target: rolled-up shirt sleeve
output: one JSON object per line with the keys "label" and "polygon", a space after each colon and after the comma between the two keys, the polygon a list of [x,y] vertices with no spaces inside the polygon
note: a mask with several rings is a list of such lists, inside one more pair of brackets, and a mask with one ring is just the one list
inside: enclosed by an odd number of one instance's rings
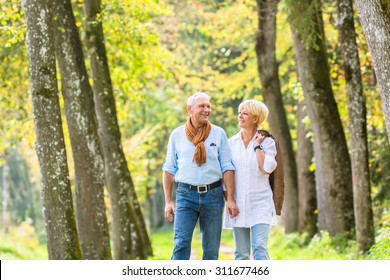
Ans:
{"label": "rolled-up shirt sleeve", "polygon": [[276,158],[275,158],[277,153],[275,141],[271,138],[270,137],[266,137],[262,143],[261,145],[265,155],[264,166],[264,171],[268,173],[272,173],[275,169],[277,165]]}
{"label": "rolled-up shirt sleeve", "polygon": [[174,175],[175,175],[178,169],[177,158],[177,154],[176,152],[173,134],[173,132],[170,136],[167,149],[166,158],[162,168],[162,170],[170,173]]}
{"label": "rolled-up shirt sleeve", "polygon": [[228,170],[235,170],[234,166],[232,162],[231,152],[230,147],[228,141],[227,135],[226,135],[225,131],[222,131],[221,136],[221,142],[219,154],[219,160],[221,168],[222,173],[223,173]]}

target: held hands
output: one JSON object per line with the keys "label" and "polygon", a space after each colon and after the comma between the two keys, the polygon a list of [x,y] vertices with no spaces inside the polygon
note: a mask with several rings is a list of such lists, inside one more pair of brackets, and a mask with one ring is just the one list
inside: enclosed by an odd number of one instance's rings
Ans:
{"label": "held hands", "polygon": [[170,203],[166,203],[164,212],[165,216],[165,219],[170,222],[173,222],[174,218],[175,208],[175,206],[173,202],[168,202]]}
{"label": "held hands", "polygon": [[230,218],[233,218],[237,216],[240,212],[234,200],[228,200],[226,204],[226,210]]}

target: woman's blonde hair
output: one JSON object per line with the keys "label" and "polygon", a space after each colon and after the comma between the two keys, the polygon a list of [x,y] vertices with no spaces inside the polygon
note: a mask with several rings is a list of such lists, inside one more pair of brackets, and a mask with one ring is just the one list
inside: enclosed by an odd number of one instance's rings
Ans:
{"label": "woman's blonde hair", "polygon": [[241,110],[245,110],[251,115],[255,117],[257,116],[258,118],[257,126],[260,128],[260,126],[266,119],[269,113],[269,111],[267,107],[264,103],[257,100],[245,100],[239,105],[238,110],[241,111]]}

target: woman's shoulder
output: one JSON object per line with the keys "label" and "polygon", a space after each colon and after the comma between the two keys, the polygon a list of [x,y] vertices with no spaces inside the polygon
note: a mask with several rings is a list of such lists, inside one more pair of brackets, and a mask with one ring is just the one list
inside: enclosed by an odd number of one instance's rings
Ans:
{"label": "woman's shoulder", "polygon": [[261,144],[261,145],[263,149],[263,150],[268,151],[275,151],[276,153],[276,143],[274,139],[273,138],[268,136],[269,137],[265,137]]}
{"label": "woman's shoulder", "polygon": [[240,139],[240,132],[238,132],[238,133],[229,138],[229,143],[231,141],[235,141],[239,139]]}
{"label": "woman's shoulder", "polygon": [[271,144],[275,145],[276,141],[272,137],[268,136],[267,138],[266,136],[262,142],[262,144],[267,145],[273,145]]}

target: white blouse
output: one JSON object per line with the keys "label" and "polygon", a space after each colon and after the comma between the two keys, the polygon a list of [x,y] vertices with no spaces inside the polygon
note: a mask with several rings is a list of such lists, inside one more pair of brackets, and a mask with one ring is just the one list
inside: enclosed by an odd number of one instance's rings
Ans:
{"label": "white blouse", "polygon": [[[261,172],[259,168],[254,149],[254,139],[251,140],[246,149],[240,132],[229,139],[229,144],[231,149],[233,165],[235,166],[235,195],[236,203],[240,212],[238,216],[231,218],[225,213],[224,228],[241,227],[249,228],[260,223],[264,223],[272,226],[276,224],[276,213],[273,198],[273,194],[269,182],[269,175]],[[277,152],[275,142],[271,137],[267,137],[262,141],[261,146],[265,154],[264,166],[264,170],[269,173],[275,170],[277,164],[275,157]]]}

